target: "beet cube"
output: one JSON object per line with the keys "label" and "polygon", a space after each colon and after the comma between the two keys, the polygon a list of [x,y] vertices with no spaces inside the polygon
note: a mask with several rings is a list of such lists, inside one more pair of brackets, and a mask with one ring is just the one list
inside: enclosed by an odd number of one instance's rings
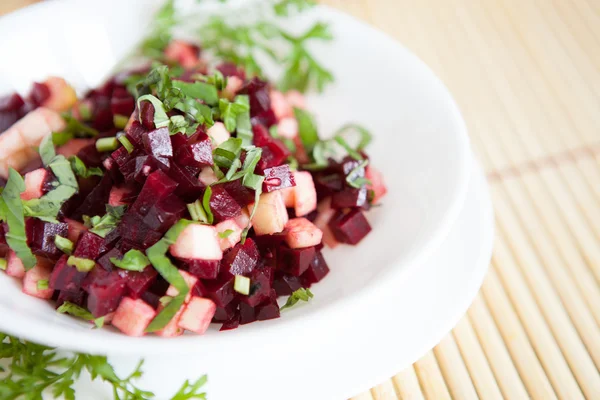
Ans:
{"label": "beet cube", "polygon": [[349,208],[360,207],[364,207],[368,205],[367,197],[368,197],[368,189],[364,186],[360,188],[353,188],[349,187],[339,192],[333,193],[332,198],[331,207],[335,209]]}
{"label": "beet cube", "polygon": [[128,91],[123,88],[116,88],[112,95],[111,102],[111,110],[114,115],[120,115],[129,117],[133,112],[135,108],[135,102],[134,97],[130,95]]}
{"label": "beet cube", "polygon": [[164,164],[160,163],[155,157],[151,156],[139,156],[135,158],[135,167],[132,173],[134,181],[141,183],[144,183],[149,175],[156,170],[164,168]]}
{"label": "beet cube", "polygon": [[108,202],[113,183],[110,175],[106,174],[101,180],[99,184],[92,190],[90,194],[86,196],[83,202],[71,216],[74,220],[81,220],[83,215],[93,216],[105,214],[105,207]]}
{"label": "beet cube", "polygon": [[143,293],[147,291],[156,279],[158,275],[158,273],[155,268],[151,266],[147,266],[144,270],[140,272],[134,271],[125,271],[127,292],[128,296],[134,299],[140,298]]}
{"label": "beet cube", "polygon": [[341,210],[336,213],[331,220],[328,225],[337,241],[353,245],[357,244],[371,231],[371,227],[368,221],[362,212],[358,209],[354,209],[346,214]]}
{"label": "beet cube", "polygon": [[258,321],[262,321],[266,320],[275,319],[280,317],[280,309],[275,299],[274,301],[270,301],[266,304],[260,305],[256,307],[255,312],[256,318]]}
{"label": "beet cube", "polygon": [[278,255],[278,268],[284,272],[288,273],[295,276],[300,276],[307,270],[315,255],[315,247],[310,247],[298,249],[291,249],[288,247],[283,245],[279,248]]}
{"label": "beet cube", "polygon": [[[238,203],[240,207],[245,207],[250,204],[254,202],[255,198],[254,191],[242,185],[241,179],[221,184],[233,199]],[[214,185],[213,188],[214,191]]]}
{"label": "beet cube", "polygon": [[133,145],[137,147],[141,146],[142,144],[143,137],[147,135],[148,131],[140,122],[136,120],[131,125],[126,132],[126,136]]}
{"label": "beet cube", "polygon": [[212,189],[212,194],[210,200],[210,206],[216,222],[220,222],[229,219],[234,218],[241,214],[242,211],[240,206],[231,194],[226,190],[226,186],[223,184],[218,184],[211,187]]}
{"label": "beet cube", "polygon": [[228,305],[235,297],[235,293],[233,287],[234,280],[234,276],[229,274],[222,274],[215,280],[209,280],[204,282],[205,287],[208,293],[208,297],[213,300],[218,307],[224,307]]}
{"label": "beet cube", "polygon": [[[340,172],[344,177],[349,175],[353,171],[363,162],[358,160],[357,160],[350,156],[346,156],[339,164],[338,167]],[[364,167],[354,172],[356,177],[364,177],[366,172]]]}
{"label": "beet cube", "polygon": [[[199,278],[204,279],[215,279],[218,277],[220,269],[220,260],[197,260],[185,259],[187,260],[182,260],[185,264],[189,273]],[[204,296],[198,296],[201,297],[206,297]]]}
{"label": "beet cube", "polygon": [[186,204],[175,195],[171,195],[156,204],[151,208],[143,219],[143,222],[151,229],[158,232],[164,233],[173,225],[183,217],[187,209]]}
{"label": "beet cube", "polygon": [[102,251],[104,246],[104,239],[97,235],[88,231],[83,232],[78,241],[73,254],[76,257],[89,259],[94,260],[98,258]]}
{"label": "beet cube", "polygon": [[149,291],[145,291],[140,297],[140,298],[155,309],[157,309],[160,304],[160,296],[156,294]]}
{"label": "beet cube", "polygon": [[226,253],[225,253],[221,262],[224,271],[228,271],[231,275],[247,275],[251,273],[258,264],[259,258],[259,254],[258,249],[255,243],[252,239],[248,238],[243,244],[240,243]]}
{"label": "beet cube", "polygon": [[10,112],[19,111],[25,104],[25,103],[21,96],[17,93],[14,93],[1,97],[0,98],[0,113],[5,112]]}
{"label": "beet cube", "polygon": [[86,166],[91,167],[100,167],[102,163],[103,159],[103,154],[98,151],[94,142],[91,144],[86,146],[82,148],[77,152],[77,156],[83,161]]}
{"label": "beet cube", "polygon": [[217,307],[213,320],[215,322],[225,322],[231,319],[237,314],[238,308],[239,303],[234,301],[225,307]]}
{"label": "beet cube", "polygon": [[172,194],[178,186],[177,182],[174,181],[161,170],[157,170],[149,175],[136,201],[132,206],[131,210],[143,216],[147,214],[148,212],[156,203]]}
{"label": "beet cube", "polygon": [[172,163],[168,173],[171,179],[177,182],[178,186],[175,192],[175,194],[179,196],[187,203],[192,202],[199,198],[203,191],[204,187],[193,174],[195,173],[190,173],[185,167],[181,167],[175,163]]}
{"label": "beet cube", "polygon": [[140,105],[139,114],[141,123],[146,129],[150,130],[155,129],[154,118],[154,114],[155,112],[154,107],[150,101],[142,101]]}
{"label": "beet cube", "polygon": [[114,267],[114,266],[110,260],[112,258],[116,258],[120,259],[122,258],[124,254],[122,251],[115,247],[110,250],[103,255],[97,260],[97,264],[98,264],[104,269],[107,271],[111,271]]}
{"label": "beet cube", "polygon": [[88,272],[80,272],[74,267],[67,265],[67,261],[68,257],[65,255],[59,259],[53,270],[49,280],[49,287],[54,290],[73,292],[79,291]]}
{"label": "beet cube", "polygon": [[121,237],[126,238],[126,241],[131,243],[136,249],[144,250],[156,243],[162,238],[162,233],[152,230],[143,222],[142,217],[131,213],[124,214],[124,216],[119,226],[119,232]]}
{"label": "beet cube", "polygon": [[277,124],[278,120],[276,115],[273,109],[268,109],[270,110],[265,111],[259,115],[252,117],[251,120],[252,125],[263,125],[269,128],[276,124]]}
{"label": "beet cube", "polygon": [[272,141],[261,147],[262,149],[262,156],[260,160],[257,165],[258,170],[264,172],[266,169],[281,165],[291,154],[291,153],[284,143],[277,139],[273,139]]}
{"label": "beet cube", "polygon": [[171,137],[172,143],[175,150],[175,161],[182,166],[195,166],[200,168],[204,166],[213,166],[212,145],[211,138],[203,131],[199,131],[192,136],[189,140],[186,139],[185,144],[180,145],[180,136],[185,137],[184,135],[178,134]]}
{"label": "beet cube", "polygon": [[240,78],[241,80],[245,80],[246,79],[246,75],[244,69],[232,63],[226,62],[218,65],[216,68],[218,70],[226,77],[234,76]]}
{"label": "beet cube", "polygon": [[121,147],[111,153],[111,158],[115,161],[119,168],[123,167],[126,164],[133,158],[132,156],[125,147]]}
{"label": "beet cube", "polygon": [[274,272],[272,268],[263,268],[261,269],[255,269],[250,275],[251,285],[250,290],[250,294],[247,296],[240,295],[239,297],[242,302],[253,307],[269,299],[273,282]]}
{"label": "beet cube", "polygon": [[114,270],[109,272],[100,267],[96,266],[88,276],[84,283],[84,288],[88,294],[87,305],[88,310],[97,318],[108,314],[115,311],[125,294],[126,286],[126,278],[121,275],[118,271]]}
{"label": "beet cube", "polygon": [[335,193],[343,190],[346,184],[345,181],[345,177],[340,174],[334,173],[335,174],[319,173],[313,176],[318,199],[320,200],[329,196]]}
{"label": "beet cube", "polygon": [[68,234],[68,225],[65,223],[60,223],[56,224],[42,221],[35,218],[28,218],[26,221],[26,230],[28,243],[34,254],[46,257],[52,259],[57,259],[63,254],[55,245],[55,237],[59,235],[66,238]]}
{"label": "beet cube", "polygon": [[222,327],[221,327],[220,331],[224,331],[236,329],[239,327],[240,323],[240,315],[236,313],[232,318],[223,323]]}
{"label": "beet cube", "polygon": [[68,302],[75,304],[82,307],[86,304],[86,294],[83,290],[73,291],[63,290],[59,292],[59,294],[56,303],[56,307],[59,308],[63,303]]}
{"label": "beet cube", "polygon": [[47,99],[49,99],[51,94],[50,89],[45,83],[34,82],[31,90],[29,94],[29,100],[37,107],[41,106]]}
{"label": "beet cube", "polygon": [[[275,274],[275,279],[273,284],[273,288],[278,296],[282,296],[291,295],[295,291],[301,288],[302,284],[299,277],[283,273],[278,270]],[[305,276],[309,270],[302,275]]]}
{"label": "beet cube", "polygon": [[256,146],[260,147],[265,146],[269,143],[274,139],[271,135],[269,131],[265,126],[261,124],[253,125],[253,141]]}
{"label": "beet cube", "polygon": [[173,150],[170,137],[169,129],[166,126],[161,128],[157,129],[150,132],[144,136],[142,141],[145,149],[148,154],[152,155],[165,164],[164,159],[169,158],[173,156]]}
{"label": "beet cube", "polygon": [[321,252],[320,251],[316,253],[314,258],[306,272],[300,278],[304,287],[309,287],[313,284],[318,282],[322,280],[330,271],[326,262]]}
{"label": "beet cube", "polygon": [[265,169],[264,172],[265,179],[263,185],[263,192],[270,192],[276,190],[292,187],[296,185],[294,177],[291,172],[288,164],[284,164],[279,166]]}
{"label": "beet cube", "polygon": [[267,257],[267,253],[274,253],[274,249],[275,250],[284,243],[287,235],[285,232],[284,232],[274,234],[257,236],[253,238],[261,252],[263,253],[263,257]]}
{"label": "beet cube", "polygon": [[250,102],[250,110],[251,116],[255,116],[271,109],[271,103],[269,91],[269,86],[267,82],[262,80],[257,77],[254,77],[243,86],[239,93],[248,95]]}
{"label": "beet cube", "polygon": [[239,313],[240,311],[240,322],[242,325],[251,323],[256,321],[256,313],[254,307],[251,306],[245,303],[241,303]]}

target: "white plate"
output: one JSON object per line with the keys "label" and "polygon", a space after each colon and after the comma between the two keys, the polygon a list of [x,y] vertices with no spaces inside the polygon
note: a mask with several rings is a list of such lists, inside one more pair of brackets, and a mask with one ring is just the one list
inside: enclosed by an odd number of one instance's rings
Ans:
{"label": "white plate", "polygon": [[[314,288],[315,298],[310,305],[287,312],[281,319],[248,325],[232,332],[218,333],[216,325],[203,337],[188,335],[168,340],[153,336],[130,338],[110,329],[94,329],[67,316],[54,313],[50,304],[21,294],[17,281],[0,275],[0,330],[41,343],[94,353],[169,354],[194,352],[208,366],[235,355],[278,353],[303,341],[309,347],[311,333],[320,333],[332,320],[351,329],[361,320],[371,318],[369,313],[354,316],[355,311],[372,301],[385,302],[384,294],[388,288],[398,287],[415,267],[432,255],[456,220],[467,191],[471,159],[465,125],[454,102],[444,86],[421,61],[387,36],[348,16],[324,7],[320,7],[290,24],[302,26],[316,19],[329,20],[336,39],[333,43],[314,49],[317,57],[325,61],[336,77],[336,84],[322,96],[311,98],[309,104],[316,111],[323,132],[330,132],[349,120],[365,124],[375,134],[375,141],[369,150],[374,164],[386,174],[389,192],[384,205],[369,214],[374,230],[358,247],[344,246],[325,254],[333,272]],[[1,65],[0,78],[22,89],[33,78],[40,78],[47,73],[60,73],[82,84],[91,82],[136,40],[142,14],[148,14],[139,0],[125,2],[60,0],[37,5],[0,19],[0,37],[11,38],[0,42]]]}
{"label": "white plate", "polygon": [[[260,357],[261,350],[254,348],[218,365],[211,362],[207,368],[203,359],[195,356],[166,357],[156,356],[146,358],[144,378],[139,382],[142,387],[155,391],[158,399],[166,399],[176,391],[184,379],[195,379],[205,373],[209,374],[208,394],[211,400],[245,399],[250,400],[339,400],[349,398],[382,382],[411,364],[440,341],[461,318],[477,293],[489,264],[493,239],[493,212],[486,183],[481,170],[477,166],[463,210],[448,237],[430,260],[419,266],[409,280],[362,307],[351,312],[341,320],[332,320],[320,326],[318,332],[308,326],[294,335],[296,346],[275,351],[266,350]],[[78,385],[79,394],[84,398],[92,400],[109,399],[111,394],[103,387],[83,382]],[[134,357],[111,357],[110,361],[124,373],[130,371],[138,360]]]}

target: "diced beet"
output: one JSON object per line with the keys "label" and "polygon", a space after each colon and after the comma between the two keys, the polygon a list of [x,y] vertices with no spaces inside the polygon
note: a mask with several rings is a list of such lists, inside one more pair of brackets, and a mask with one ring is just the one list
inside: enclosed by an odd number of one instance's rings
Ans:
{"label": "diced beet", "polygon": [[276,249],[284,243],[286,238],[286,233],[284,232],[268,235],[263,235],[257,236],[253,238],[259,248],[263,253],[268,250]]}
{"label": "diced beet", "polygon": [[254,191],[242,185],[241,179],[236,180],[222,184],[225,189],[233,198],[238,203],[240,207],[245,207],[251,203],[253,203],[255,198]]}
{"label": "diced beet", "polygon": [[150,130],[155,129],[154,118],[155,111],[154,107],[150,101],[141,101],[139,113],[141,123],[146,129]]}
{"label": "diced beet", "polygon": [[251,121],[252,125],[259,125],[257,124],[263,125],[269,128],[276,124],[277,124],[277,118],[273,110],[271,109],[270,109],[256,116],[251,117]]}
{"label": "diced beet", "polygon": [[126,271],[126,279],[127,295],[132,298],[135,299],[139,298],[143,293],[147,291],[154,281],[156,280],[158,273],[155,268],[151,266],[147,266],[144,270],[140,272],[134,271]]}
{"label": "diced beet", "polygon": [[213,320],[215,322],[224,322],[229,320],[237,314],[239,303],[238,301],[233,301],[225,307],[217,307],[215,313]]}
{"label": "diced beet", "polygon": [[242,325],[251,323],[256,321],[256,313],[254,307],[251,306],[245,303],[241,303],[239,313],[240,311],[240,322]]}
{"label": "diced beet", "polygon": [[135,181],[139,183],[144,183],[149,175],[155,171],[164,168],[164,164],[160,163],[154,156],[139,156],[135,158],[135,167],[132,176]]}
{"label": "diced beet", "polygon": [[255,269],[250,275],[251,285],[250,290],[250,294],[247,296],[240,295],[239,297],[242,302],[253,307],[269,299],[271,292],[274,276],[274,272],[272,268],[264,268],[260,269]]}
{"label": "diced beet", "polygon": [[192,202],[199,198],[202,193],[204,186],[200,183],[196,177],[185,169],[179,166],[176,163],[172,163],[168,173],[171,179],[177,182],[178,186],[175,192],[176,195],[180,196],[182,200],[188,203]]}
{"label": "diced beet", "polygon": [[259,261],[259,254],[258,249],[255,243],[252,239],[248,238],[243,244],[238,244],[233,248],[224,254],[221,264],[223,268],[223,271],[227,271],[233,275],[248,275],[255,269]]}
{"label": "diced beet", "polygon": [[132,156],[125,147],[121,147],[111,153],[111,157],[117,164],[119,168],[123,167],[126,164],[133,158]]}
{"label": "diced beet", "polygon": [[297,276],[301,275],[307,270],[315,255],[315,248],[311,247],[299,249],[291,249],[286,246],[281,246],[278,252],[278,268],[284,272]]}
{"label": "diced beet", "polygon": [[268,192],[287,188],[292,187],[296,185],[294,177],[291,172],[288,164],[284,164],[279,166],[265,169],[264,172],[265,179],[263,185],[263,191]]}
{"label": "diced beet", "polygon": [[59,292],[59,294],[56,303],[57,308],[61,306],[65,302],[69,302],[73,304],[77,305],[81,307],[85,306],[86,302],[86,294],[83,290],[73,291],[63,290]]}
{"label": "diced beet", "polygon": [[168,127],[163,127],[152,131],[145,135],[142,140],[146,151],[148,154],[152,155],[164,164],[169,165],[165,161],[166,158],[171,158],[173,155],[173,149],[171,144],[170,135]]}
{"label": "diced beet", "polygon": [[131,125],[126,131],[126,136],[129,140],[134,146],[138,147],[142,145],[143,137],[147,135],[148,129],[142,125],[139,121],[135,120]]}
{"label": "diced beet", "polygon": [[112,157],[107,157],[103,162],[103,166],[107,173],[115,183],[120,183],[123,179],[121,172],[120,174],[119,168],[116,162]]}
{"label": "diced beet", "polygon": [[103,155],[98,151],[94,143],[88,145],[83,147],[77,152],[77,156],[83,161],[86,166],[91,167],[100,167],[102,164]]}
{"label": "diced beet", "polygon": [[171,195],[156,204],[151,208],[143,219],[143,221],[149,228],[158,232],[164,233],[173,225],[184,216],[187,209],[186,204],[175,195]]}
{"label": "diced beet", "polygon": [[[201,168],[205,166],[213,166],[212,145],[211,140],[205,132],[199,128],[199,131],[187,140],[183,134],[178,134],[171,137],[175,154],[174,160],[182,166],[193,166]],[[182,137],[186,140],[185,144],[177,146]]]}
{"label": "diced beet", "polygon": [[331,204],[332,208],[338,209],[359,207],[363,207],[368,204],[367,199],[368,190],[364,186],[360,188],[354,188],[348,187],[343,190],[332,195],[332,200]]}
{"label": "diced beet", "polygon": [[132,243],[138,248],[144,250],[156,243],[162,238],[162,234],[151,229],[143,222],[140,216],[132,213],[126,213],[123,217],[120,225],[119,226],[119,232],[121,237],[125,238]]}
{"label": "diced beet", "polygon": [[110,260],[111,258],[115,258],[120,259],[123,257],[124,253],[119,249],[115,247],[114,247],[99,258],[98,257],[97,264],[98,264],[103,268],[108,271],[112,271],[114,267],[114,266]]}
{"label": "diced beet", "polygon": [[248,94],[250,101],[250,108],[251,116],[256,116],[271,109],[271,103],[268,83],[256,77],[254,77],[244,85],[240,91],[240,94]]}
{"label": "diced beet", "polygon": [[273,138],[268,129],[264,125],[258,124],[253,127],[253,141],[256,146],[260,147],[265,146],[273,140]]}
{"label": "diced beet", "polygon": [[212,193],[210,200],[210,207],[216,222],[220,222],[229,219],[234,218],[241,214],[241,207],[233,197],[227,190],[225,184],[218,184],[211,187]]}
{"label": "diced beet", "polygon": [[83,282],[88,272],[79,272],[75,267],[67,265],[68,256],[64,255],[55,265],[49,280],[49,287],[54,290],[76,292],[80,290]]}
{"label": "diced beet", "polygon": [[212,299],[218,307],[224,307],[228,305],[235,297],[235,293],[233,288],[234,278],[231,274],[222,274],[215,280],[210,280],[204,281],[204,285],[208,293],[208,297]]}
{"label": "diced beet", "polygon": [[122,88],[116,88],[112,94],[111,103],[111,110],[114,115],[120,115],[128,117],[132,114],[135,108],[135,101],[133,97],[126,89]]}
{"label": "diced beet", "polygon": [[140,298],[155,309],[157,309],[160,304],[160,296],[156,294],[149,291],[143,292]]}
{"label": "diced beet", "polygon": [[257,306],[255,310],[256,314],[256,318],[258,321],[262,321],[266,320],[275,319],[280,317],[280,310],[278,305],[276,301],[269,301],[268,303]]}
{"label": "diced beet", "polygon": [[354,170],[357,169],[357,171],[355,171],[356,177],[364,177],[366,172],[364,168],[356,169],[363,162],[358,160],[357,160],[350,156],[346,156],[339,164],[338,167],[339,171],[344,177]]}
{"label": "diced beet", "polygon": [[126,278],[121,275],[118,271],[114,270],[109,272],[98,266],[96,266],[88,276],[84,283],[84,288],[88,294],[87,305],[88,310],[96,317],[100,317],[110,313],[116,310],[121,300],[125,294],[126,286]]}
{"label": "diced beet", "polygon": [[241,80],[245,80],[246,76],[245,72],[243,68],[239,67],[235,64],[227,62],[218,65],[216,68],[218,70],[226,77],[234,76],[240,78]]}
{"label": "diced beet", "polygon": [[149,175],[136,201],[132,206],[131,210],[143,216],[147,214],[148,212],[156,203],[172,194],[179,185],[163,172],[161,170],[157,170]]}
{"label": "diced beet", "polygon": [[19,111],[25,104],[25,103],[21,96],[17,93],[14,93],[1,97],[0,98],[0,112]]}
{"label": "diced beet", "polygon": [[102,251],[104,243],[104,239],[96,234],[87,231],[82,234],[77,243],[73,255],[79,258],[84,258],[94,260],[98,258]]}
{"label": "diced beet", "polygon": [[191,291],[192,296],[204,297],[208,297],[208,292],[202,281],[198,280],[194,286]]}
{"label": "diced beet", "polygon": [[105,214],[105,210],[113,184],[111,177],[107,174],[102,178],[100,182],[85,199],[75,212],[70,215],[70,217],[77,220],[81,219],[83,215],[93,216]]}
{"label": "diced beet", "polygon": [[301,288],[302,284],[299,277],[287,274],[277,271],[275,274],[275,279],[273,284],[273,288],[276,292],[278,296],[282,296],[291,295],[295,291]]}
{"label": "diced beet", "polygon": [[193,275],[199,278],[204,279],[216,279],[219,273],[220,269],[220,260],[194,260],[188,259],[186,260],[182,260],[186,265],[189,272]]}
{"label": "diced beet", "polygon": [[329,268],[321,252],[318,251],[306,272],[300,278],[304,287],[310,287],[311,285],[320,281],[330,272]]}
{"label": "diced beet", "polygon": [[67,238],[68,234],[68,225],[65,223],[60,223],[56,224],[42,221],[35,218],[28,218],[26,221],[27,240],[34,254],[46,257],[52,259],[57,259],[63,254],[56,246],[54,242],[57,235]]}
{"label": "diced beet", "polygon": [[335,237],[340,242],[355,245],[359,243],[372,229],[368,221],[360,209],[354,209],[346,214],[341,210],[337,212],[331,220],[328,225]]}
{"label": "diced beet", "polygon": [[29,94],[29,99],[34,105],[38,107],[42,105],[50,96],[50,88],[44,83],[34,82],[31,90]]}
{"label": "diced beet", "polygon": [[272,141],[261,147],[262,149],[262,156],[260,160],[257,165],[258,171],[265,171],[266,169],[278,166],[284,163],[287,158],[291,155],[291,153],[284,143],[277,139],[273,139]]}
{"label": "diced beet", "polygon": [[239,327],[240,323],[240,318],[239,314],[235,314],[232,318],[223,323],[222,327],[221,327],[220,331],[224,331],[236,329]]}

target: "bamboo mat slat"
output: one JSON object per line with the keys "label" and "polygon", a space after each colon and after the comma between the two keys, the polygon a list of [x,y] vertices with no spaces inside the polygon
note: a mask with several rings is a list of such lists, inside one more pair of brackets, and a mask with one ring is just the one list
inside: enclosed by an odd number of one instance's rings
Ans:
{"label": "bamboo mat slat", "polygon": [[[466,315],[441,343],[413,365],[370,390],[355,396],[352,400],[437,399],[600,399],[600,50],[600,0],[332,0],[321,1],[349,13],[387,32],[417,54],[442,78],[455,97],[467,122],[475,152],[488,174],[496,210],[497,238],[491,267],[480,292]],[[0,6],[1,13],[32,2],[36,0],[4,0]]]}

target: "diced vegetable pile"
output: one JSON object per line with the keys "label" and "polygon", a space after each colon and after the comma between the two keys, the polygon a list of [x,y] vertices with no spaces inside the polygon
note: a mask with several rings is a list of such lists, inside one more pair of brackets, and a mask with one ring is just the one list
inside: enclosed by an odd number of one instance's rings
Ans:
{"label": "diced vegetable pile", "polygon": [[9,173],[1,182],[0,209],[0,269],[23,282],[23,293],[56,302],[57,310],[101,325],[109,323],[127,335],[140,336],[150,332],[170,338],[188,331],[203,334],[211,323],[220,323],[225,331],[243,324],[280,317],[279,296],[290,296],[286,308],[313,296],[309,289],[330,272],[322,253],[324,245],[332,248],[341,243],[356,245],[372,230],[364,214],[387,193],[383,180],[364,151],[371,137],[363,128],[349,124],[327,140],[320,139],[311,115],[306,111],[303,96],[297,92],[280,93],[267,82],[229,63],[212,67],[200,57],[199,47],[175,39],[165,50],[162,63],[118,74],[78,101],[72,88],[58,77],[35,85],[27,99],[15,94],[0,99],[0,132],[11,134],[10,126],[38,107],[63,112],[64,129],[54,132],[39,143],[39,156],[32,157],[26,166],[11,164],[11,158],[4,159]]}

